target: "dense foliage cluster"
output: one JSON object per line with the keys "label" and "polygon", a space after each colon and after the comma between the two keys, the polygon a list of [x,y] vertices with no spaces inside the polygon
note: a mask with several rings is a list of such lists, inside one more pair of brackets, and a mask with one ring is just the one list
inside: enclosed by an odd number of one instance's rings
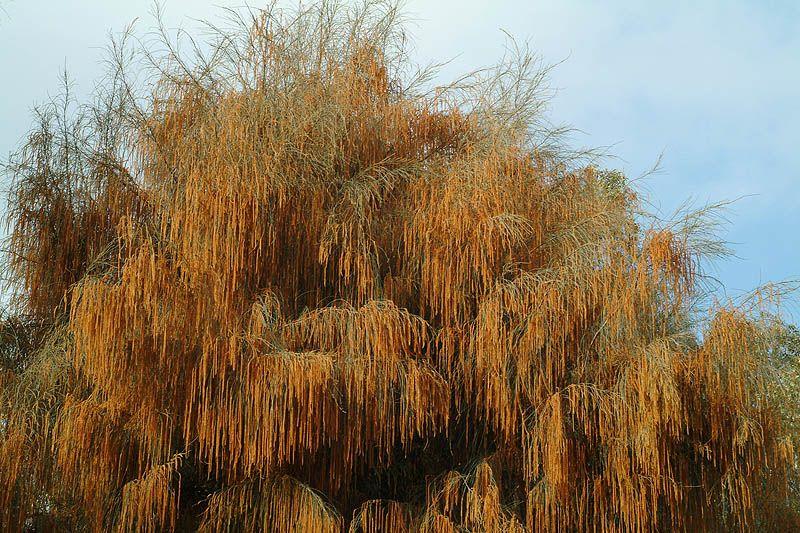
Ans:
{"label": "dense foliage cluster", "polygon": [[719,253],[699,213],[660,224],[642,215],[642,202],[625,178],[568,153],[542,120],[542,72],[526,52],[513,53],[496,68],[426,93],[426,71],[412,71],[394,8],[380,3],[353,10],[327,3],[304,11],[234,11],[187,55],[168,38],[156,46],[121,40],[112,50],[115,67],[93,103],[71,112],[56,104],[39,110],[39,123],[7,169],[12,177],[6,269],[16,293],[0,333],[0,527],[4,530],[481,532],[723,530],[800,525],[795,513],[796,335],[760,307],[757,297],[703,311],[702,253]]}

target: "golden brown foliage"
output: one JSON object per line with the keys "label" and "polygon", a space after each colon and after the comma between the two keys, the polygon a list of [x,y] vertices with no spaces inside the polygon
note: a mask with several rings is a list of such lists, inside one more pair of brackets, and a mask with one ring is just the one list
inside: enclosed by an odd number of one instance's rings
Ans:
{"label": "golden brown foliage", "polygon": [[[214,28],[209,50],[190,64],[167,36],[162,56],[145,48],[136,56],[157,69],[151,84],[137,88],[122,67],[109,78],[100,102],[70,118],[50,108],[11,167],[9,264],[20,318],[6,320],[0,395],[0,526],[4,529],[159,531],[457,532],[722,530],[800,526],[793,504],[796,422],[784,388],[785,327],[751,306],[719,305],[696,334],[704,237],[696,218],[648,227],[637,195],[621,176],[568,156],[541,124],[541,71],[525,52],[466,82],[425,94],[409,69],[394,6],[374,3],[355,10],[328,3],[302,11],[229,11],[230,28]],[[123,41],[113,51],[120,64],[131,52]]]}

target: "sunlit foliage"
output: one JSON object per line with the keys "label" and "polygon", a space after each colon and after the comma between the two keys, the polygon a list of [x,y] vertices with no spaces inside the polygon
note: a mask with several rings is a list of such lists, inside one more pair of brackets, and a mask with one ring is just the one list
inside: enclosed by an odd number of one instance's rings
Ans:
{"label": "sunlit foliage", "polygon": [[400,532],[740,530],[800,527],[796,513],[797,335],[767,311],[768,290],[742,302],[709,305],[703,258],[725,251],[709,234],[709,212],[690,213],[665,223],[647,216],[635,190],[620,173],[600,170],[587,154],[570,153],[544,118],[544,70],[524,49],[512,48],[499,66],[427,92],[430,74],[411,65],[396,8],[382,3],[351,8],[325,3],[312,9],[231,11],[197,43],[183,35],[184,49],[164,29],[156,44],[123,37],[111,48],[112,70],[92,104],[76,108],[68,95],[37,113],[38,123],[11,162],[6,273],[12,278],[13,310],[0,329],[0,522],[2,530]]}

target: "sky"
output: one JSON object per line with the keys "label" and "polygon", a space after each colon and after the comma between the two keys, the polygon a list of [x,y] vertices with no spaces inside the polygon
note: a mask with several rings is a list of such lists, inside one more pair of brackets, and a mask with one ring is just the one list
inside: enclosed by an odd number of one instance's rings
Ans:
{"label": "sky", "polygon": [[[613,156],[604,163],[635,178],[650,169],[663,153],[659,173],[637,182],[655,209],[665,216],[689,199],[696,205],[734,199],[724,236],[737,256],[716,264],[712,272],[734,297],[765,282],[796,279],[800,274],[800,2],[793,0],[698,0],[686,2],[542,0],[502,1],[444,0],[406,1],[414,58],[421,63],[449,61],[439,76],[443,82],[480,67],[491,66],[505,52],[506,32],[535,50],[547,64],[556,64],[548,83],[557,90],[548,110],[550,120],[577,128],[571,139],[576,146],[606,147]],[[119,32],[138,16],[137,27],[144,32],[152,27],[151,0],[0,0],[0,72],[6,73],[0,87],[0,159],[7,159],[31,124],[31,107],[59,92],[58,78],[66,64],[77,97],[88,95],[104,70],[102,62],[111,32]],[[196,19],[213,19],[220,14],[219,6],[240,6],[244,0],[167,0],[162,2],[167,26],[193,29]]]}

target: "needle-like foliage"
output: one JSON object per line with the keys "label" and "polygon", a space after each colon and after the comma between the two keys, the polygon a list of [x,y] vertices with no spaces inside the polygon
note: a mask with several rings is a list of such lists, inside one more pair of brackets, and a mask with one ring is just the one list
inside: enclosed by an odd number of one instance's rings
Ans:
{"label": "needle-like foliage", "polygon": [[767,291],[739,305],[718,304],[705,316],[703,258],[725,250],[709,236],[708,211],[648,224],[639,195],[620,173],[602,170],[568,150],[542,115],[547,96],[539,63],[524,50],[513,48],[499,66],[426,93],[429,74],[410,65],[396,7],[372,2],[355,9],[325,2],[313,8],[232,11],[199,42],[158,29],[155,43],[126,37],[111,47],[112,70],[93,104],[77,108],[68,96],[37,113],[38,124],[7,168],[11,179],[5,266],[13,291],[13,310],[0,329],[0,530],[368,532],[685,531],[800,527],[796,511],[797,335],[763,310]]}

